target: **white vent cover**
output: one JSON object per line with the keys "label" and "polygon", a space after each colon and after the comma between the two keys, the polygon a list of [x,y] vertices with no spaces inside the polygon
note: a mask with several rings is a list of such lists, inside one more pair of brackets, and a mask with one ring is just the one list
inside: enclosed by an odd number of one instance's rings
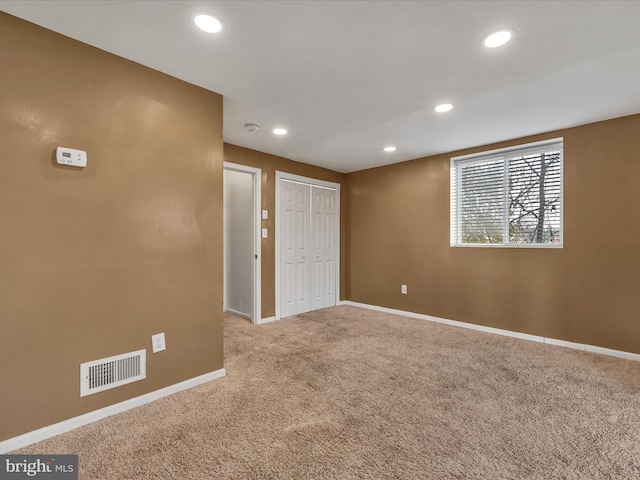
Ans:
{"label": "white vent cover", "polygon": [[147,378],[146,377],[146,349],[141,350],[84,363],[80,365],[80,395],[81,397],[99,392]]}

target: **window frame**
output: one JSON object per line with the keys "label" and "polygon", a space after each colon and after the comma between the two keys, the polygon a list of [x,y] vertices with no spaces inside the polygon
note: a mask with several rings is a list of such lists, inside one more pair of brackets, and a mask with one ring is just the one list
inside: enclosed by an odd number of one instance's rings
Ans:
{"label": "window frame", "polygon": [[[454,157],[450,158],[450,246],[468,248],[525,248],[562,249],[564,245],[564,137],[559,137],[551,139],[513,146]],[[556,145],[560,145],[560,179],[559,186],[560,194],[559,203],[560,207],[559,230],[559,243],[553,243],[464,243],[460,241],[462,225],[460,219],[461,189],[457,188],[456,181],[457,168],[459,164],[484,161],[497,160],[515,152],[524,153],[528,150],[534,150],[541,149],[548,145]],[[509,168],[505,168],[506,173]],[[509,193],[505,191],[505,196]]]}

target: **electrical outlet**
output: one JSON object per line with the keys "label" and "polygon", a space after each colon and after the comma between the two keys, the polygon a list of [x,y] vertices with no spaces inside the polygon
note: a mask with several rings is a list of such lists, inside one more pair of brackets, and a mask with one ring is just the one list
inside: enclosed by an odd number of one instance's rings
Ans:
{"label": "electrical outlet", "polygon": [[407,294],[407,285],[401,285],[401,293],[403,294]]}
{"label": "electrical outlet", "polygon": [[152,349],[153,353],[158,353],[156,352],[162,351],[166,349],[165,336],[164,332],[158,334],[152,335]]}
{"label": "electrical outlet", "polygon": [[268,210],[262,210],[262,218],[263,220],[267,220],[268,218]]}

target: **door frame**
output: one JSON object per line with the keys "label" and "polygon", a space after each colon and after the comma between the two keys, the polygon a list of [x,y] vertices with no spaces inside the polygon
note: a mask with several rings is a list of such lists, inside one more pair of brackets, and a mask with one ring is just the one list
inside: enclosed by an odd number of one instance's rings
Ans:
{"label": "door frame", "polygon": [[301,183],[307,185],[332,189],[336,190],[336,210],[334,235],[334,239],[336,247],[335,292],[336,306],[340,301],[340,276],[341,272],[340,243],[340,225],[341,221],[340,208],[340,183],[330,182],[280,171],[276,171],[275,198],[275,229],[274,233],[275,255],[275,320],[281,319],[280,312],[280,236],[279,232],[280,220],[280,192],[281,179],[297,183]]}
{"label": "door frame", "polygon": [[227,170],[241,172],[251,174],[253,178],[253,195],[254,199],[253,206],[254,228],[254,243],[253,282],[253,306],[251,320],[252,325],[261,323],[261,263],[262,259],[261,250],[261,210],[262,202],[261,187],[262,169],[225,161],[223,164],[223,170]]}

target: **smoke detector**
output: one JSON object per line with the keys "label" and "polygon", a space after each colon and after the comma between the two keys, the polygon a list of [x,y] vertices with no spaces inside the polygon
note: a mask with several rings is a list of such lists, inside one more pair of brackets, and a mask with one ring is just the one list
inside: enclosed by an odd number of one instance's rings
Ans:
{"label": "smoke detector", "polygon": [[245,129],[249,132],[254,132],[258,130],[259,128],[259,126],[255,124],[249,123],[248,123],[244,125]]}

